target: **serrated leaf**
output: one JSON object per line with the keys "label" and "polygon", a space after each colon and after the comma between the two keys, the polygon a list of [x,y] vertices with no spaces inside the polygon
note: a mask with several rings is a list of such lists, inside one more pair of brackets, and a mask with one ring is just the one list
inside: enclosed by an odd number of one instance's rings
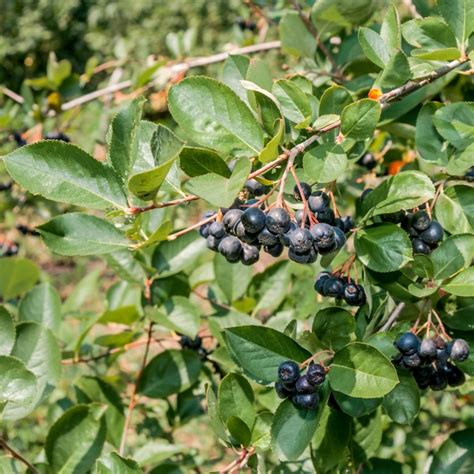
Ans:
{"label": "serrated leaf", "polygon": [[386,13],[383,21],[381,27],[380,35],[389,53],[389,54],[393,54],[401,48],[401,42],[400,19],[397,10],[393,4],[391,4],[388,9]]}
{"label": "serrated leaf", "polygon": [[94,216],[82,213],[68,213],[56,217],[37,228],[47,246],[54,252],[63,255],[73,256],[98,255],[113,252],[122,249],[128,248],[129,242],[119,230],[114,225],[109,222]]}
{"label": "serrated leaf", "polygon": [[443,17],[447,23],[454,32],[459,42],[460,47],[464,48],[464,44],[474,30],[474,20],[473,16],[474,8],[474,0],[459,0],[455,2],[448,0],[437,0],[437,7]]}
{"label": "serrated leaf", "polygon": [[412,248],[409,238],[404,230],[393,224],[376,224],[362,229],[356,233],[355,242],[356,253],[359,260],[370,269],[379,272],[390,272],[400,269],[413,259]]}
{"label": "serrated leaf", "polygon": [[339,145],[329,144],[323,144],[316,147],[304,154],[303,163],[305,173],[312,181],[320,183],[328,183],[334,181],[343,176],[347,165],[347,158],[343,148]]}
{"label": "serrated leaf", "polygon": [[180,166],[181,168],[188,176],[193,177],[203,175],[209,173],[214,173],[229,179],[231,173],[225,161],[214,151],[202,148],[192,147],[184,147],[179,156]]}
{"label": "serrated leaf", "polygon": [[439,133],[454,146],[459,149],[463,149],[472,144],[472,138],[474,134],[474,103],[470,102],[457,102],[445,106],[436,111],[433,117],[433,121]]}
{"label": "serrated leaf", "polygon": [[112,120],[107,136],[108,150],[108,160],[117,173],[121,178],[123,182],[125,182],[134,163],[134,151],[135,141],[141,117],[143,105],[146,99],[142,97],[138,97],[122,107]]}
{"label": "serrated leaf", "polygon": [[373,30],[365,27],[360,27],[358,35],[359,43],[364,53],[369,60],[381,68],[384,68],[385,64],[389,61],[390,55],[388,50],[381,36]]}
{"label": "serrated leaf", "polygon": [[31,403],[36,395],[37,387],[37,380],[35,375],[27,369],[22,361],[14,357],[1,355],[0,358],[0,404],[11,403],[17,406],[25,406]]}
{"label": "serrated leaf", "polygon": [[94,209],[105,209],[109,207],[118,207],[124,209],[128,206],[120,178],[112,168],[97,161],[83,150],[69,143],[50,140],[52,141],[43,141],[19,148],[3,158],[7,170],[14,180],[33,194],[38,194],[48,199]]}
{"label": "serrated leaf", "polygon": [[316,51],[316,41],[300,18],[297,12],[292,11],[284,14],[279,23],[279,33],[282,44],[282,50],[287,53],[298,57],[302,56],[312,58]]}
{"label": "serrated leaf", "polygon": [[326,89],[322,95],[320,100],[319,109],[319,116],[330,114],[340,115],[343,109],[351,103],[352,103],[352,96],[349,90],[341,86],[335,85]]}
{"label": "serrated leaf", "polygon": [[202,362],[197,353],[187,350],[166,350],[153,358],[147,365],[142,373],[138,387],[138,392],[150,398],[165,398],[173,394],[180,393],[186,390],[197,381],[202,364]]}
{"label": "serrated leaf", "polygon": [[388,358],[379,351],[370,345],[358,342],[352,342],[336,353],[331,363],[328,378],[332,389],[353,397],[364,398],[376,398],[384,396],[392,390],[399,382],[396,371]]}
{"label": "serrated leaf", "polygon": [[417,417],[420,410],[420,391],[413,377],[409,374],[399,374],[400,383],[389,393],[383,398],[383,406],[384,410],[393,421],[400,424],[412,424],[415,418]]}
{"label": "serrated leaf", "polygon": [[362,99],[345,107],[342,112],[341,117],[341,131],[344,136],[349,138],[353,138],[357,140],[362,140],[372,136],[373,132],[374,132],[381,115],[381,107],[379,103],[370,99]]}
{"label": "serrated leaf", "polygon": [[54,423],[49,432],[46,440],[45,451],[49,464],[54,471],[63,474],[70,474],[89,471],[101,453],[105,441],[106,427],[104,418],[96,416],[97,406],[93,405],[76,405],[68,410]]}
{"label": "serrated leaf", "polygon": [[278,366],[286,360],[290,359],[299,362],[304,362],[311,354],[292,339],[284,334],[273,329],[263,327],[253,326],[239,326],[225,329],[225,337],[227,345],[233,357],[237,360],[244,371],[251,377],[260,383],[267,384],[271,383],[276,380]]}
{"label": "serrated leaf", "polygon": [[438,248],[433,251],[431,255],[431,259],[434,265],[434,280],[442,280],[453,275],[462,269],[469,267],[474,256],[474,235],[464,234],[450,237],[441,243]]}
{"label": "serrated leaf", "polygon": [[97,460],[95,468],[94,474],[141,474],[143,471],[135,461],[129,458],[125,458],[121,457],[118,453],[112,452]]}
{"label": "serrated leaf", "polygon": [[228,86],[213,79],[202,77],[192,77],[184,80],[171,88],[168,98],[170,111],[173,117],[183,129],[196,143],[224,154],[250,157],[258,154],[263,149],[263,131],[251,112],[245,104]]}
{"label": "serrated leaf", "polygon": [[285,118],[296,124],[298,124],[304,121],[309,117],[311,117],[312,111],[311,105],[307,95],[295,82],[288,80],[282,79],[275,82],[272,89],[272,92],[279,102]]}
{"label": "serrated leaf", "polygon": [[436,217],[444,229],[451,234],[473,233],[474,223],[474,188],[467,186],[451,186],[444,191],[446,192],[441,192],[436,203],[435,209]]}
{"label": "serrated leaf", "polygon": [[445,22],[439,18],[433,17],[426,17],[428,18],[413,19],[404,23],[402,26],[402,31],[404,39],[411,45],[417,48],[423,48],[426,50],[430,50],[443,49],[449,47],[457,47],[456,39],[452,31]]}
{"label": "serrated leaf", "polygon": [[412,76],[410,65],[404,51],[397,51],[389,60],[380,75],[379,82],[383,88],[394,88],[400,86],[408,81]]}
{"label": "serrated leaf", "polygon": [[474,267],[471,267],[464,270],[442,287],[443,290],[449,293],[457,296],[466,297],[470,297],[474,296]]}
{"label": "serrated leaf", "polygon": [[313,321],[312,330],[316,335],[324,348],[335,350],[339,349],[355,339],[355,320],[352,314],[343,308],[333,307],[321,309],[315,316]]}

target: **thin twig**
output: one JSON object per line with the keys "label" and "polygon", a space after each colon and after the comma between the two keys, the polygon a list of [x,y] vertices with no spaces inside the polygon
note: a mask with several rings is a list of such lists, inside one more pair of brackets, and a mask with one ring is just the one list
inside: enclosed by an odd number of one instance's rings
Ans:
{"label": "thin twig", "polygon": [[[240,48],[234,49],[228,52],[219,53],[211,56],[205,57],[192,58],[181,63],[171,64],[160,69],[161,76],[168,74],[172,76],[185,72],[189,69],[208,65],[224,61],[232,54],[251,54],[275,49],[279,49],[281,45],[280,41],[273,41]],[[77,98],[63,104],[61,110],[65,111],[94,100],[108,94],[131,87],[133,84],[133,80],[127,80],[90,93]],[[155,78],[148,84],[152,85],[158,82],[160,78]]]}
{"label": "thin twig", "polygon": [[39,474],[39,471],[25,458],[17,451],[9,445],[5,439],[1,438],[0,439],[0,447],[2,447],[5,451],[9,452],[14,459],[16,459],[21,462],[28,467],[29,470],[34,474]]}
{"label": "thin twig", "polygon": [[402,312],[405,307],[406,303],[404,302],[400,302],[394,309],[387,320],[385,324],[380,328],[379,332],[383,332],[389,330],[393,325],[396,321]]}
{"label": "thin twig", "polygon": [[24,102],[25,102],[23,97],[16,93],[6,87],[1,87],[0,89],[2,93],[10,98],[16,102],[20,104],[24,104]]}

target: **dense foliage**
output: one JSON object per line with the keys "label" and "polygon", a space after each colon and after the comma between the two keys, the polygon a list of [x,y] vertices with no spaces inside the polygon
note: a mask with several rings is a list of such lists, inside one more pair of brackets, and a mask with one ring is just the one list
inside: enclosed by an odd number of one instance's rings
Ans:
{"label": "dense foliage", "polygon": [[[5,96],[1,119],[10,139],[4,146],[1,206],[4,219],[0,264],[0,407],[2,427],[0,466],[4,472],[85,473],[239,472],[249,468],[253,472],[454,473],[471,472],[474,461],[473,387],[474,299],[474,108],[472,99],[474,0],[419,1],[390,5],[374,0],[319,0],[315,2],[247,2],[250,18],[235,19],[242,47],[255,40],[255,53],[271,50],[272,59],[235,54],[183,65],[156,58],[126,83],[135,94],[116,93],[117,112],[108,90],[102,102],[73,100],[96,82],[94,60],[80,76],[64,54],[49,55],[44,76],[24,81],[20,98]],[[149,14],[151,24],[161,6],[137,1],[128,17],[109,15],[132,28],[134,15]],[[189,55],[190,30],[166,37],[175,58]],[[108,2],[68,2],[62,8],[85,8],[89,22],[95,8],[106,19]],[[193,74],[193,69],[225,60],[219,74]],[[268,28],[282,43],[257,44],[260,33]],[[205,23],[208,2],[198,2],[194,11]],[[146,39],[123,28],[136,48]],[[91,39],[78,23],[78,38],[86,44]],[[110,55],[114,42],[95,39]],[[62,43],[73,59],[85,61]]]}

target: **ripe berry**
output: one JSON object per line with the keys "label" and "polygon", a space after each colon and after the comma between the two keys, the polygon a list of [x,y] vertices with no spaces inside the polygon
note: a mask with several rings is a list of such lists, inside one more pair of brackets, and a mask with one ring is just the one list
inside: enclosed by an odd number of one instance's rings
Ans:
{"label": "ripe berry", "polygon": [[254,207],[250,208],[247,208],[244,212],[241,217],[241,221],[247,232],[252,233],[258,233],[265,227],[266,218],[265,213],[261,209]]}
{"label": "ripe berry", "polygon": [[431,252],[431,248],[422,240],[418,238],[414,238],[412,241],[412,245],[413,251],[416,254],[422,254],[429,255]]}
{"label": "ripe berry", "polygon": [[308,368],[306,374],[306,376],[309,382],[314,385],[319,385],[323,383],[326,377],[326,371],[325,369],[322,365],[318,364],[311,364]]}
{"label": "ripe berry", "polygon": [[470,349],[468,344],[465,340],[461,339],[455,339],[452,344],[450,348],[450,356],[453,361],[461,362],[466,360],[469,356],[470,352]]}
{"label": "ripe berry", "polygon": [[338,227],[333,227],[334,232],[335,236],[335,250],[338,250],[343,247],[346,241],[346,237],[343,231]]}
{"label": "ripe berry", "polygon": [[421,385],[425,386],[422,388],[426,388],[428,387],[431,376],[434,371],[433,367],[430,364],[429,366],[425,366],[417,367],[413,369],[412,373],[415,379],[415,380],[419,386]]}
{"label": "ripe berry", "polygon": [[439,243],[443,238],[444,232],[442,226],[436,221],[432,221],[430,225],[426,230],[422,232],[421,237],[426,244],[433,245]]}
{"label": "ripe berry", "polygon": [[278,396],[278,397],[283,399],[288,398],[294,395],[295,391],[290,389],[286,387],[285,386],[282,382],[279,381],[275,383],[275,389]]}
{"label": "ripe berry", "polygon": [[262,196],[267,193],[269,188],[261,183],[255,179],[248,179],[244,185],[244,186],[252,195],[257,196],[257,197]]}
{"label": "ripe berry", "polygon": [[423,210],[417,212],[413,215],[412,222],[412,226],[416,231],[421,232],[425,231],[430,225],[432,221],[427,212]]}
{"label": "ripe berry", "polygon": [[239,239],[233,236],[228,236],[223,238],[219,244],[218,249],[221,254],[231,263],[237,262],[240,258],[242,251],[242,245]]}
{"label": "ripe berry", "polygon": [[429,380],[429,385],[432,390],[437,391],[444,390],[447,386],[447,379],[446,375],[436,370],[432,372],[432,373]]}
{"label": "ripe berry", "polygon": [[[308,199],[311,194],[311,186],[308,184],[304,182],[300,182],[300,187],[303,193],[305,200],[309,200]],[[293,196],[296,201],[303,201],[300,191],[297,185],[296,184],[293,190]]]}
{"label": "ripe berry", "polygon": [[257,247],[255,246],[244,243],[242,243],[242,253],[240,259],[241,263],[248,266],[253,264],[257,262],[259,259],[259,251]]}
{"label": "ripe berry", "polygon": [[353,283],[349,283],[345,285],[344,290],[343,297],[347,304],[354,306],[362,306],[366,301],[366,297],[365,292],[362,286]]}
{"label": "ripe berry", "polygon": [[243,211],[239,209],[229,209],[225,214],[223,219],[223,223],[226,230],[229,233],[233,232],[236,225],[240,222]]}
{"label": "ripe berry", "polygon": [[201,337],[197,335],[194,339],[188,336],[182,335],[179,341],[179,343],[182,348],[196,350],[200,349],[202,345],[202,341]]}
{"label": "ripe berry", "polygon": [[344,290],[344,284],[342,280],[337,277],[329,277],[325,282],[323,288],[323,295],[326,296],[338,298],[342,297]]}
{"label": "ripe berry", "polygon": [[268,228],[264,227],[260,232],[258,235],[257,239],[260,244],[270,246],[279,243],[279,239],[277,235],[269,231]]}
{"label": "ripe berry", "polygon": [[377,162],[374,156],[370,153],[367,153],[361,157],[356,163],[364,167],[369,170],[371,170],[375,168],[377,164]]}
{"label": "ripe berry", "polygon": [[314,263],[317,259],[317,253],[313,247],[310,248],[307,252],[301,253],[296,252],[291,246],[288,252],[288,258],[293,261],[300,264],[309,264]]}
{"label": "ripe berry", "polygon": [[209,234],[217,238],[223,238],[225,235],[225,230],[224,225],[220,222],[213,222],[209,227]]}
{"label": "ripe berry", "polygon": [[435,358],[437,354],[437,349],[435,341],[432,339],[423,339],[421,342],[418,352],[420,356],[421,357],[425,359],[431,360]]}
{"label": "ripe berry", "polygon": [[313,240],[312,235],[310,231],[304,228],[297,227],[296,229],[290,232],[288,236],[289,244],[290,249],[297,253],[303,253],[307,252],[311,249],[313,244]]}
{"label": "ripe berry", "polygon": [[330,201],[329,197],[325,192],[321,191],[316,191],[309,196],[308,201],[309,208],[310,208],[312,212],[317,212],[328,206]]}
{"label": "ripe berry", "polygon": [[329,279],[332,275],[328,272],[324,271],[319,273],[316,279],[314,286],[315,289],[318,293],[323,294],[323,287],[327,279]]}
{"label": "ripe berry", "polygon": [[406,332],[396,341],[395,345],[400,352],[404,355],[410,355],[416,353],[420,345],[420,340],[416,335],[411,332]]}
{"label": "ripe berry", "polygon": [[340,218],[344,225],[344,232],[347,233],[349,232],[355,227],[354,222],[351,216],[346,216]]}
{"label": "ripe berry", "polygon": [[465,375],[459,368],[448,362],[447,365],[447,369],[446,374],[448,385],[452,387],[456,387],[462,385],[465,381]]}
{"label": "ripe berry", "polygon": [[312,393],[316,390],[315,389],[314,385],[309,381],[307,375],[302,375],[296,382],[295,387],[297,392],[305,394],[306,393]]}
{"label": "ripe berry", "polygon": [[209,234],[206,240],[207,248],[213,251],[217,251],[218,249],[218,247],[222,239],[219,239]]}
{"label": "ripe berry", "polygon": [[280,364],[278,368],[278,377],[280,381],[286,384],[290,383],[295,383],[298,379],[300,375],[300,369],[298,364],[293,361],[289,360]]}
{"label": "ripe berry", "polygon": [[272,233],[280,235],[286,232],[290,226],[291,220],[289,215],[287,211],[282,208],[273,208],[267,213],[266,220],[266,226]]}
{"label": "ripe berry", "polygon": [[408,355],[404,355],[403,358],[403,362],[404,366],[411,368],[418,367],[421,365],[421,359],[418,353],[416,351],[415,353]]}
{"label": "ripe berry", "polygon": [[[298,226],[301,226],[302,220],[303,222],[304,210],[299,209],[295,214],[295,219]],[[307,213],[306,219],[305,226],[309,226],[310,223],[309,216]]]}
{"label": "ripe berry", "polygon": [[319,397],[317,393],[312,393],[310,394],[299,394],[295,395],[292,399],[295,405],[299,407],[311,410],[315,410],[319,403]]}
{"label": "ripe berry", "polygon": [[319,251],[332,248],[335,243],[335,234],[333,228],[329,225],[324,223],[320,223],[313,226],[310,230],[314,240],[315,245]]}
{"label": "ripe berry", "polygon": [[437,347],[437,352],[436,357],[437,361],[441,362],[445,362],[449,359],[449,355],[447,346],[445,345],[444,347],[438,348]]}
{"label": "ripe berry", "polygon": [[334,211],[330,208],[324,208],[315,213],[316,215],[317,220],[321,223],[325,223],[331,225],[331,226],[335,224],[335,216]]}
{"label": "ripe berry", "polygon": [[274,257],[279,257],[282,253],[284,248],[282,244],[281,243],[277,243],[277,244],[269,246],[264,246],[264,251]]}

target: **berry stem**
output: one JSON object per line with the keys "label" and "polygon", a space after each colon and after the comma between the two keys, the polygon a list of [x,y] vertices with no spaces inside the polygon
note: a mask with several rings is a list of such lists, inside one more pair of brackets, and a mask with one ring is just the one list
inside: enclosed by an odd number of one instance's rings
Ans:
{"label": "berry stem", "polygon": [[311,357],[304,361],[300,364],[300,368],[303,368],[308,365],[313,361],[317,359],[321,354],[325,354],[326,353],[330,355],[326,358],[323,360],[325,361],[334,357],[334,351],[330,350],[322,350],[311,356]]}
{"label": "berry stem", "polygon": [[449,340],[453,339],[446,332],[445,327],[440,317],[437,312],[433,309],[431,311],[437,320],[439,329],[442,335]]}
{"label": "berry stem", "polygon": [[294,178],[303,203],[303,216],[301,224],[301,228],[304,228],[306,224],[306,221],[308,213],[308,203],[304,194],[303,190],[301,186],[301,183],[295,172],[294,166],[291,167],[291,172]]}
{"label": "berry stem", "polygon": [[4,438],[0,438],[0,448],[1,448],[11,455],[12,458],[16,459],[24,464],[28,469],[28,471],[34,474],[39,474],[39,471],[22,455],[8,444],[6,440]]}

